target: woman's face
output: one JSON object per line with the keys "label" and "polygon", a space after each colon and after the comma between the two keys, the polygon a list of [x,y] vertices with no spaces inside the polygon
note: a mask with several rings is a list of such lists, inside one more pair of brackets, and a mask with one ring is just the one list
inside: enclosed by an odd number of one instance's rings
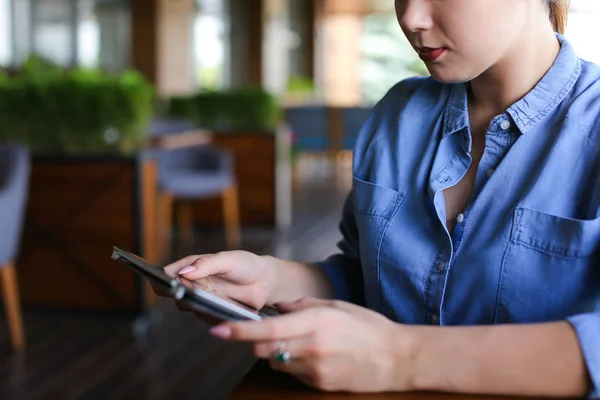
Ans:
{"label": "woman's face", "polygon": [[470,81],[475,78],[497,63],[510,52],[511,47],[515,46],[526,19],[526,7],[532,0],[396,0],[395,4],[397,16],[401,27],[408,39],[425,63],[432,77],[440,81],[449,83]]}

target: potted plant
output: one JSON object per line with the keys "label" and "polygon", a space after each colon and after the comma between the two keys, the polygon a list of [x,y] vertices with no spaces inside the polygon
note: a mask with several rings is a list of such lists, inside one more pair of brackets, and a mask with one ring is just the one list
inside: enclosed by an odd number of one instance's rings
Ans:
{"label": "potted plant", "polygon": [[138,72],[129,71],[116,75],[109,75],[96,70],[64,69],[38,57],[31,57],[20,70],[0,74],[0,140],[20,141],[28,146],[33,154],[26,219],[19,261],[22,300],[25,304],[46,307],[104,310],[139,313],[143,311],[149,300],[140,280],[128,271],[114,266],[110,257],[111,246],[116,245],[152,258],[154,205],[155,166],[148,159],[144,150],[147,129],[153,110],[153,89]]}
{"label": "potted plant", "polygon": [[118,75],[105,74],[97,70],[73,69],[62,69],[43,59],[31,57],[18,72],[11,75],[4,73],[0,79],[0,139],[17,140],[24,143],[36,154],[82,154],[133,153],[145,144],[147,130],[153,110],[153,88],[140,74],[134,71],[127,71]]}

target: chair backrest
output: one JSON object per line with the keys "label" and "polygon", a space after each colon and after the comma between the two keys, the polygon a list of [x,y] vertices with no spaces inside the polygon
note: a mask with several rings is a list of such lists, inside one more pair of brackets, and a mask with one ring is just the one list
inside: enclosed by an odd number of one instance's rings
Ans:
{"label": "chair backrest", "polygon": [[371,112],[372,107],[348,107],[341,110],[342,114],[343,138],[343,148],[347,150],[353,150],[359,133]]}
{"label": "chair backrest", "polygon": [[159,181],[171,178],[174,174],[183,173],[198,172],[231,174],[234,170],[234,162],[232,154],[228,150],[210,145],[200,145],[169,149],[158,149],[151,152],[158,164],[159,176]]}
{"label": "chair backrest", "polygon": [[15,261],[19,249],[25,214],[28,195],[30,170],[30,155],[28,150],[21,145],[0,143],[0,267],[10,261]]}
{"label": "chair backrest", "polygon": [[285,110],[285,120],[290,127],[295,137],[296,144],[300,149],[310,151],[323,151],[329,149],[330,145],[330,133],[329,112],[327,106],[300,106],[298,107],[290,107]]}
{"label": "chair backrest", "polygon": [[188,131],[197,130],[198,128],[196,124],[187,120],[169,119],[155,119],[151,121],[149,129],[149,136],[152,138],[158,137],[162,137],[171,134],[175,134]]}

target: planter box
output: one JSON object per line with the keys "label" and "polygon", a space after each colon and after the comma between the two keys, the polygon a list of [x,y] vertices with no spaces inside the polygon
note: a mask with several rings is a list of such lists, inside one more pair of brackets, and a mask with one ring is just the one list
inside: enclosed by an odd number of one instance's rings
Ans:
{"label": "planter box", "polygon": [[79,309],[140,314],[153,303],[154,297],[143,280],[110,257],[114,245],[146,257],[151,261],[156,260],[156,230],[155,221],[156,165],[142,154],[131,157],[107,156],[81,157],[33,157],[30,189],[24,233],[17,266],[19,277],[21,295],[24,306],[65,309]]}

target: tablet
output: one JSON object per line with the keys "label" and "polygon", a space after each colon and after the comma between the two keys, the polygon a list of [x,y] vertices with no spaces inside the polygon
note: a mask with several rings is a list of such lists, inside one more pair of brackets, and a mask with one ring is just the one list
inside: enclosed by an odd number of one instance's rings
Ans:
{"label": "tablet", "polygon": [[178,300],[189,306],[193,310],[224,321],[255,320],[260,320],[266,317],[279,315],[275,309],[268,307],[258,310],[229,298],[194,287],[193,283],[181,277],[174,279],[166,275],[163,268],[155,265],[136,255],[114,246],[112,255],[113,259],[120,262],[135,272],[171,294]]}

